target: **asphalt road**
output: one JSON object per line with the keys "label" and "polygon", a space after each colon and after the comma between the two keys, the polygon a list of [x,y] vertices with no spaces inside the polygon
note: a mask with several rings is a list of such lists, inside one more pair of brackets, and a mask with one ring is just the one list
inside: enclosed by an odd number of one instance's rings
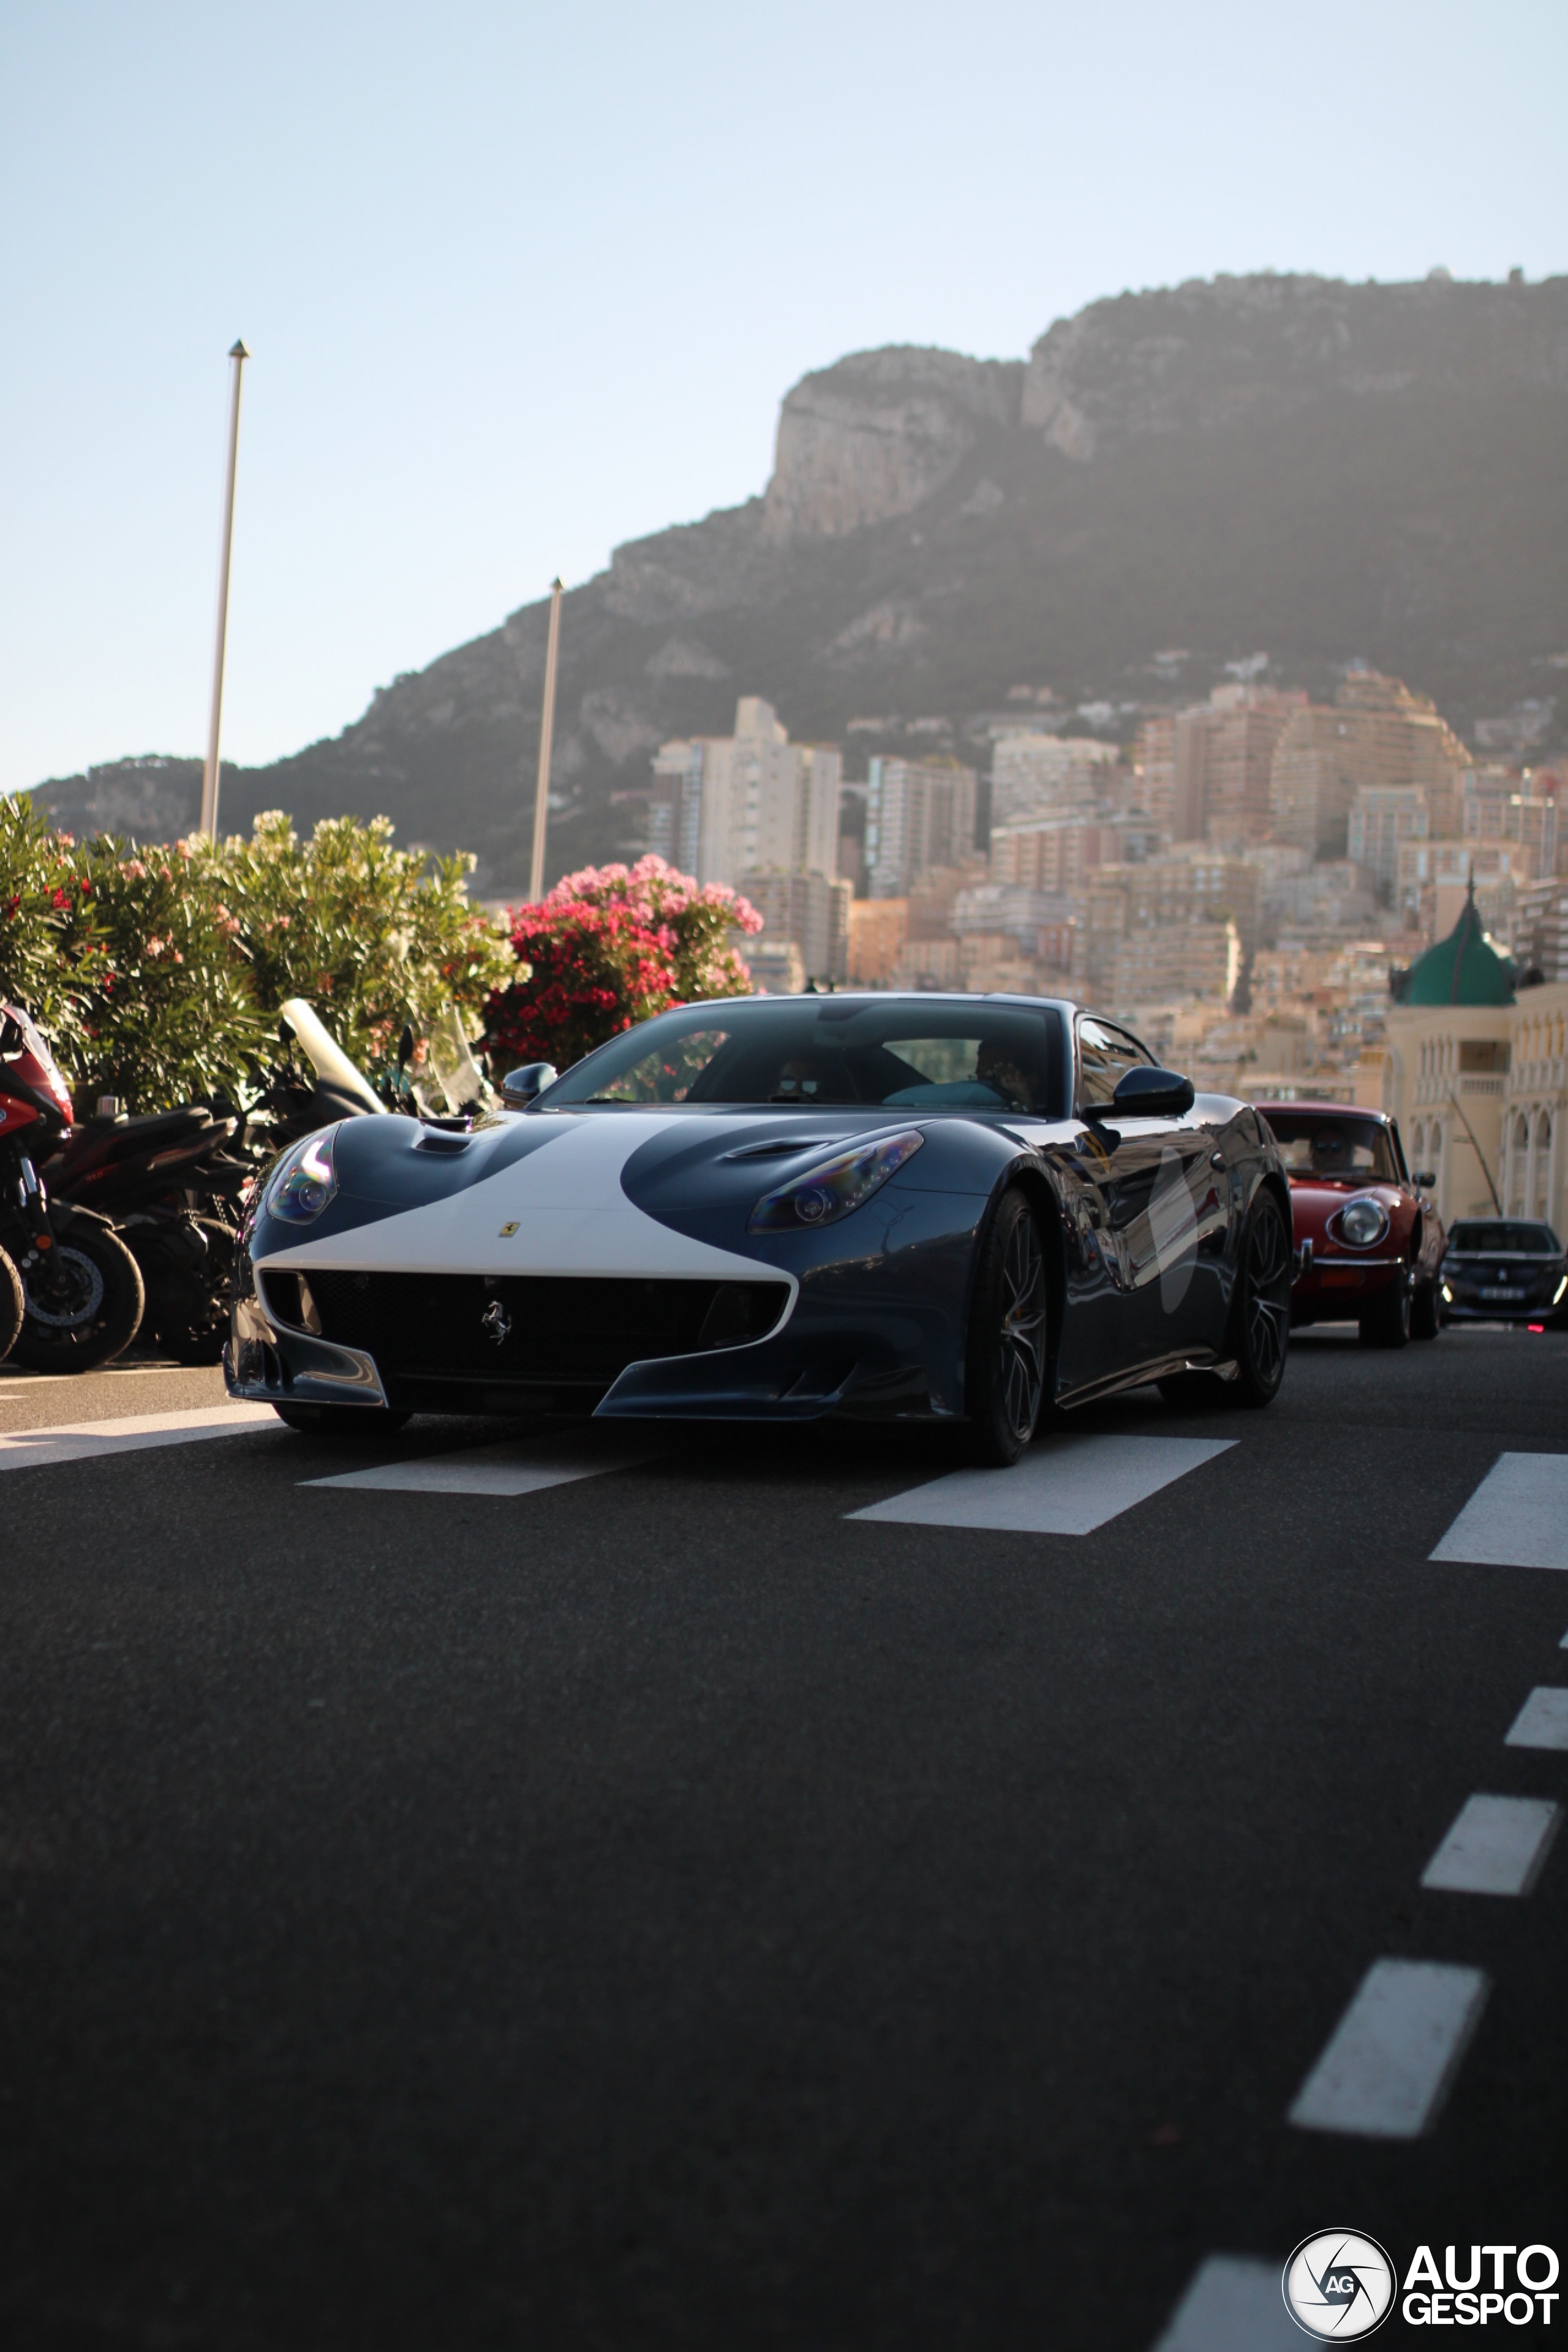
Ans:
{"label": "asphalt road", "polygon": [[[1237,1443],[1086,1536],[996,1532],[847,1518],[951,1467],[929,1438],[658,1432],[646,1460],[522,1496],[312,1486],[356,1463],[281,1428],[0,1473],[0,2336],[9,2347],[788,2347],[788,2352],[1152,2352],[1197,2265],[1216,2251],[1278,2261],[1314,2229],[1370,2231],[1404,2267],[1417,2242],[1548,2242],[1566,2257],[1568,1837],[1521,1900],[1422,1891],[1425,1863],[1472,1791],[1568,1799],[1568,1756],[1503,1745],[1531,1687],[1568,1681],[1568,1576],[1427,1557],[1503,1451],[1568,1452],[1568,1339],[1471,1329],[1388,1357],[1325,1333],[1300,1341],[1273,1411],[1181,1418],[1146,1391],[1069,1424],[1117,1437],[1219,1436]],[[1400,2142],[1296,2129],[1286,2111],[1373,1959],[1405,1955],[1484,1969],[1490,2000],[1431,2131]],[[0,1433],[215,1402],[216,1375],[125,1370],[68,1384],[0,1380]],[[422,1421],[395,1445],[405,1462],[495,1445],[504,1427]]]}

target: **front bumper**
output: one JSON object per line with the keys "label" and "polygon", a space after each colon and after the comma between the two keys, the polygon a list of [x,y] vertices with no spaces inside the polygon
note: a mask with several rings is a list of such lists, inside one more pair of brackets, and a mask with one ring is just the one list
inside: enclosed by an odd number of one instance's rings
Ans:
{"label": "front bumper", "polygon": [[1291,1288],[1290,1315],[1294,1326],[1322,1320],[1356,1320],[1371,1302],[1398,1282],[1408,1262],[1401,1257],[1359,1257],[1310,1254],[1303,1250],[1304,1267]]}
{"label": "front bumper", "polygon": [[521,1416],[547,1413],[605,1418],[797,1423],[826,1417],[948,1420],[963,1411],[963,1349],[973,1236],[931,1195],[907,1216],[911,1238],[890,1251],[806,1268],[788,1318],[760,1340],[627,1361],[612,1379],[556,1378],[547,1363],[525,1379],[486,1376],[471,1368],[401,1370],[383,1353],[310,1334],[279,1319],[254,1289],[236,1304],[224,1371],[230,1394],[254,1402],[328,1403],[408,1411]]}

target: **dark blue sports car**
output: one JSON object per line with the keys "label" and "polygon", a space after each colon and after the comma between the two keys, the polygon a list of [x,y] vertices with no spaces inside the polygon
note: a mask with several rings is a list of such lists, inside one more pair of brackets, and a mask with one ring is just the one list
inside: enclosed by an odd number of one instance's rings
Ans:
{"label": "dark blue sports car", "polygon": [[1287,1182],[1268,1129],[1239,1100],[1198,1096],[1121,1027],[1063,1002],[998,996],[827,994],[709,1001],[668,1012],[617,1036],[559,1077],[546,1065],[514,1074],[502,1093],[512,1108],[459,1129],[402,1117],[350,1118],[293,1147],[272,1170],[251,1223],[226,1370],[234,1395],[269,1401],[294,1425],[369,1431],[423,1410],[778,1422],[839,1414],[959,1424],[974,1461],[1010,1464],[1033,1435],[1046,1402],[1066,1408],[1151,1380],[1173,1395],[1267,1404],[1285,1371],[1293,1252]]}

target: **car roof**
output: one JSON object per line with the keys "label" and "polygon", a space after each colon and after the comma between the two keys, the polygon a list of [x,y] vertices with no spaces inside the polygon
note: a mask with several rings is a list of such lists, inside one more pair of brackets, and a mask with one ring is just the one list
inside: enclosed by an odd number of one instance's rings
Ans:
{"label": "car roof", "polygon": [[1300,1100],[1258,1102],[1255,1107],[1268,1118],[1278,1110],[1308,1116],[1322,1115],[1350,1117],[1373,1120],[1385,1125],[1392,1125],[1391,1114],[1357,1105],[1308,1098]]}

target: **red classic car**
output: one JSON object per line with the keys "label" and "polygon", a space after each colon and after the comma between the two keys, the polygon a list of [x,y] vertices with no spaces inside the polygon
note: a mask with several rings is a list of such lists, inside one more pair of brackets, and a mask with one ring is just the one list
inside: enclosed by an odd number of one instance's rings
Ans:
{"label": "red classic car", "polygon": [[1435,1339],[1439,1328],[1438,1275],[1445,1247],[1444,1230],[1434,1202],[1421,1196],[1436,1180],[1426,1171],[1408,1171],[1395,1122],[1384,1114],[1350,1106],[1306,1101],[1264,1105],[1260,1110],[1278,1140],[1290,1187],[1298,1269],[1289,1304],[1293,1327],[1322,1320],[1356,1320],[1364,1345],[1398,1348],[1410,1338]]}

